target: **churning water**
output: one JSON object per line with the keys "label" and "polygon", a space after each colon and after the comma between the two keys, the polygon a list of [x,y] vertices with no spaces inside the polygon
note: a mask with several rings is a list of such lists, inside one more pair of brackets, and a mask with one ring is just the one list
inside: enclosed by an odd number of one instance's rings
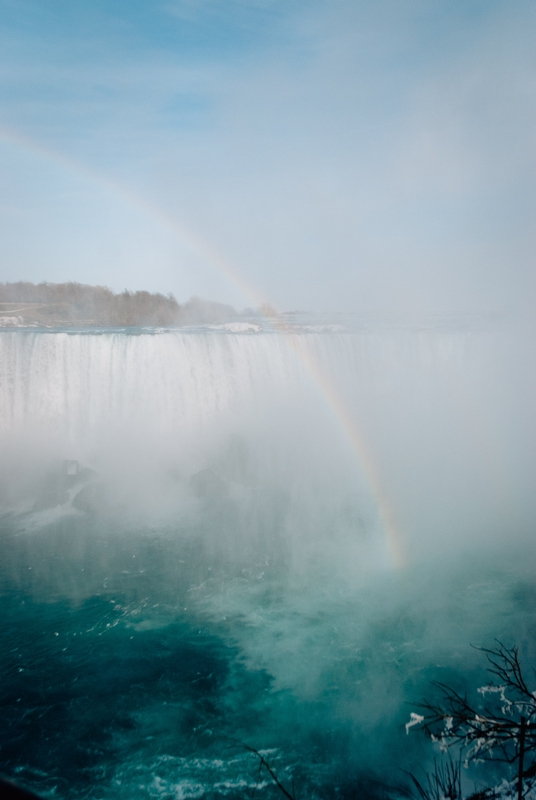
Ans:
{"label": "churning water", "polygon": [[0,332],[1,686],[0,770],[46,796],[105,798],[277,797],[282,793],[254,750],[265,755],[281,784],[296,798],[386,796],[405,784],[405,771],[424,767],[434,753],[425,739],[404,733],[412,702],[429,693],[430,678],[469,684],[481,665],[470,644],[489,645],[495,637],[520,645],[526,659],[534,654],[535,608],[533,528],[535,455],[533,337],[525,331],[439,328],[343,332],[331,326],[274,332],[245,325],[230,330],[47,332]]}

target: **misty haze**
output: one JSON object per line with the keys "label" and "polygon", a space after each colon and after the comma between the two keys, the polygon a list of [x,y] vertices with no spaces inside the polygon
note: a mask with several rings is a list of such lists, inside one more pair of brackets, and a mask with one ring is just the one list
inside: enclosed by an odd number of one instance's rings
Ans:
{"label": "misty haze", "polygon": [[263,1],[84,4],[2,3],[0,147],[0,702],[0,794],[20,789],[57,800],[216,799],[536,800],[536,491],[536,328],[534,324],[534,8],[525,0],[439,4]]}

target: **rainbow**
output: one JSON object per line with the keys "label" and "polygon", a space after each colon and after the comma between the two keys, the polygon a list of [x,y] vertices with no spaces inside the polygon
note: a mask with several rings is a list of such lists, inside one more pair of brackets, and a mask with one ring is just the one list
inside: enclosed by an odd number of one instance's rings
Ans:
{"label": "rainbow", "polygon": [[[245,296],[254,307],[269,306],[266,298],[247,282],[227,260],[176,220],[173,216],[105,175],[90,169],[64,154],[59,153],[12,129],[0,126],[0,141],[57,165],[64,170],[107,191],[127,204],[165,227],[199,260],[218,272]],[[376,502],[392,564],[395,568],[402,568],[406,562],[402,538],[376,465],[359,426],[328,375],[300,342],[299,337],[292,335],[288,324],[276,314],[270,313],[268,320],[271,326],[282,335],[308,372],[343,431],[365,476]]]}

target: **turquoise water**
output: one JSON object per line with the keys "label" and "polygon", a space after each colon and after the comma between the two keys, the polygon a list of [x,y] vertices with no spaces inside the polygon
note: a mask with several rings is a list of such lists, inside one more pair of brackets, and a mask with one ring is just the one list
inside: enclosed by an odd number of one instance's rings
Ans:
{"label": "turquoise water", "polygon": [[536,593],[530,549],[432,565],[397,576],[386,575],[355,590],[335,589],[330,582],[290,587],[266,564],[263,571],[231,573],[155,531],[95,533],[95,521],[60,521],[34,535],[16,533],[4,519],[2,537],[1,654],[1,705],[0,770],[45,796],[68,798],[276,797],[282,795],[249,746],[264,753],[282,784],[296,797],[397,797],[407,782],[404,770],[420,771],[435,754],[418,731],[407,737],[404,730],[413,703],[430,694],[430,679],[441,679],[461,688],[483,679],[482,663],[469,644],[491,645],[495,636],[521,645],[524,658],[533,660],[536,625]]}
{"label": "turquoise water", "polygon": [[[47,566],[25,541],[16,563],[18,588],[13,585],[13,562],[9,578],[3,570],[2,623],[2,710],[1,759],[3,772],[41,793],[60,797],[201,796],[243,797],[245,790],[272,797],[273,783],[266,774],[259,776],[258,758],[246,750],[245,745],[263,750],[274,748],[269,760],[282,780],[297,781],[313,795],[315,784],[326,782],[326,755],[333,752],[334,739],[344,741],[344,731],[312,731],[310,716],[314,704],[298,700],[289,690],[275,689],[273,677],[265,669],[248,667],[238,645],[232,643],[232,634],[203,615],[176,605],[169,602],[170,587],[162,584],[149,540],[138,542],[137,555],[143,569],[152,569],[153,593],[146,581],[128,580],[129,586],[111,593],[106,590],[74,602],[55,596],[58,588],[33,576]],[[85,554],[82,569],[77,563],[63,564],[67,573],[90,569],[95,582],[107,577]],[[62,570],[56,563],[53,578],[60,578]],[[115,541],[115,558],[121,560]],[[29,581],[24,573],[34,573]]]}

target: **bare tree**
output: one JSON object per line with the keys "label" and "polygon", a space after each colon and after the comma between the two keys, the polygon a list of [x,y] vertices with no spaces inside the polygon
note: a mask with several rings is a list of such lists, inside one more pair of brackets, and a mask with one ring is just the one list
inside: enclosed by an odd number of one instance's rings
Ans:
{"label": "bare tree", "polygon": [[526,760],[536,751],[536,692],[529,689],[522,671],[517,647],[508,648],[499,641],[496,649],[475,648],[486,654],[489,665],[487,670],[493,677],[490,683],[477,689],[481,702],[474,703],[444,683],[432,682],[440,692],[441,698],[438,702],[424,701],[416,706],[423,711],[423,715],[412,713],[406,730],[415,725],[422,725],[427,734],[445,751],[450,747],[457,745],[461,747],[465,755],[465,765],[485,760],[517,765],[517,799],[523,800],[523,778],[533,774],[533,769],[525,770]]}
{"label": "bare tree", "polygon": [[289,792],[279,780],[275,772],[263,753],[250,746],[242,743],[242,746],[257,757],[259,761],[259,777],[263,767],[266,769],[274,783],[282,794],[289,800],[295,800],[294,795]]}
{"label": "bare tree", "polygon": [[439,762],[434,758],[434,769],[426,775],[426,781],[421,783],[414,774],[409,773],[410,776],[421,800],[462,800],[461,779],[461,760],[454,761],[449,755],[448,760],[444,763]]}

